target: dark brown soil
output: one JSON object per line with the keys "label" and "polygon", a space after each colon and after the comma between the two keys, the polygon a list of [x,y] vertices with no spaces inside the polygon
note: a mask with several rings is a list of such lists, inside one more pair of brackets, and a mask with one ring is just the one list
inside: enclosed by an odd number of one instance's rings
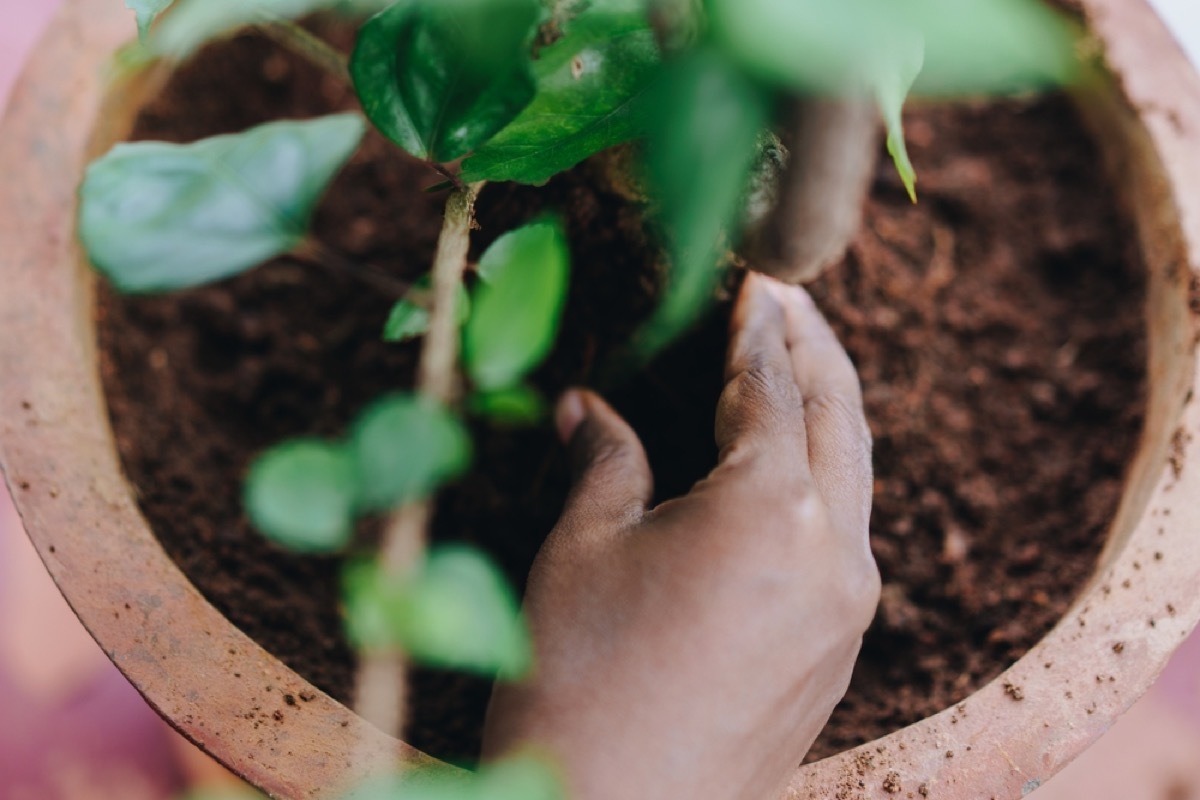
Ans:
{"label": "dark brown soil", "polygon": [[[888,164],[881,163],[863,232],[845,263],[813,289],[861,370],[877,453],[873,542],[884,579],[884,600],[849,694],[812,754],[823,756],[875,737],[955,703],[1021,655],[1057,621],[1092,569],[1141,425],[1144,350],[1139,262],[1091,147],[1065,100],[916,110],[908,123],[923,199],[911,206]],[[248,463],[268,445],[297,434],[337,435],[357,410],[384,391],[410,385],[416,350],[377,341],[391,298],[351,274],[326,272],[283,259],[237,279],[168,297],[122,298],[102,290],[97,311],[103,372],[119,448],[146,515],[168,551],[212,602],[252,636],[324,690],[346,700],[352,685],[353,658],[340,633],[336,559],[291,557],[260,541],[241,514],[240,485]],[[481,200],[476,248],[543,208],[558,209],[569,221],[575,271],[566,328],[538,382],[550,396],[572,383],[595,383],[608,359],[652,306],[655,259],[637,211],[596,190],[576,173],[537,191],[490,188]],[[352,104],[345,87],[250,36],[208,49],[139,119],[135,137],[184,141],[277,118],[315,115]],[[494,554],[518,583],[557,516],[566,488],[563,457],[549,429],[506,431],[479,427],[477,468],[440,502],[435,537],[476,542]],[[316,220],[318,235],[336,249],[410,280],[427,269],[436,239],[441,198],[421,193],[437,176],[372,137],[328,196]],[[723,308],[709,323],[641,376],[603,388],[645,438],[663,497],[683,492],[715,462],[711,431],[724,347]],[[489,686],[457,675],[420,673],[413,743],[450,759],[473,755]]]}

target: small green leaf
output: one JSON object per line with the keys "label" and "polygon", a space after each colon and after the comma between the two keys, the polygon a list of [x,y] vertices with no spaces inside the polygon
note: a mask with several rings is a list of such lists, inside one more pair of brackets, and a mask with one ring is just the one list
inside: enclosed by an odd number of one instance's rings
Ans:
{"label": "small green leaf", "polygon": [[282,546],[302,552],[333,552],[343,547],[349,542],[353,529],[353,518],[358,487],[358,480],[353,461],[342,446],[317,440],[301,439],[283,443],[265,453],[252,466],[245,487],[245,504],[251,520],[259,530]]}
{"label": "small green leaf", "polygon": [[710,302],[717,279],[719,263],[735,232],[730,230],[738,217],[758,148],[759,135],[768,122],[770,102],[763,90],[738,72],[716,51],[701,48],[672,64],[655,94],[656,120],[647,144],[647,170],[667,239],[672,268],[662,304],[643,332],[638,346],[644,358],[652,355],[688,328]]}
{"label": "small green leaf", "polygon": [[641,137],[646,132],[649,109],[644,97],[659,64],[658,48],[640,0],[609,0],[595,3],[573,20],[565,37],[543,50],[533,67],[538,92],[530,105],[509,125],[464,162],[462,177],[466,181],[490,180],[540,184],[601,150]]}
{"label": "small green leaf", "polygon": [[456,769],[444,764],[411,768],[400,774],[375,778],[343,795],[341,800],[569,800],[561,770],[547,757],[536,751],[522,751],[483,767],[477,774]]}
{"label": "small green leaf", "polygon": [[508,425],[529,425],[537,423],[546,416],[547,409],[544,397],[535,389],[525,384],[486,392],[477,392],[470,397],[469,406],[472,412],[488,417],[497,422]]}
{"label": "small green leaf", "polygon": [[405,589],[403,601],[394,610],[393,623],[401,644],[413,657],[426,664],[517,680],[527,673],[532,662],[529,634],[521,617],[517,599],[502,573],[480,552],[463,547],[443,547],[432,550],[422,571]]}
{"label": "small green leaf", "polygon": [[479,270],[488,277],[477,289],[472,312],[464,331],[464,359],[469,373],[478,386],[487,391],[514,386],[546,356],[553,344],[562,317],[569,275],[569,252],[561,222],[547,217],[501,236],[482,256]]}
{"label": "small green leaf", "polygon": [[877,70],[876,98],[887,129],[887,149],[893,160],[911,201],[916,202],[916,174],[907,150],[902,119],[903,104],[924,63],[924,48],[921,40],[913,39],[906,43],[898,40],[879,57],[886,60],[888,65]]}
{"label": "small green leaf", "polygon": [[172,4],[175,0],[125,0],[125,6],[134,12],[136,19],[140,39],[145,42],[148,36],[151,26],[157,17]]}
{"label": "small green leaf", "polygon": [[403,0],[369,20],[361,29],[349,67],[366,115],[391,140],[418,158],[441,162],[454,161],[481,145],[514,119],[535,95],[528,49],[539,13],[537,0]]}
{"label": "small green leaf", "polygon": [[532,655],[528,632],[520,613],[517,598],[501,572],[483,553],[463,546],[443,546],[431,550],[417,573],[399,579],[386,577],[376,564],[359,565],[347,572],[347,629],[356,646],[370,648],[398,646],[422,664],[518,680],[530,670]]}
{"label": "small green leaf", "polygon": [[342,573],[342,592],[346,633],[349,641],[356,650],[378,651],[394,647],[397,643],[391,620],[393,607],[398,601],[398,582],[388,578],[374,561],[360,559],[348,563]]}
{"label": "small green leaf", "polygon": [[340,800],[487,800],[476,795],[477,777],[475,773],[453,767],[443,762],[418,762],[398,773],[377,775],[354,787],[340,796]]}
{"label": "small green leaf", "polygon": [[444,482],[461,474],[470,465],[471,441],[461,422],[446,409],[423,398],[411,395],[392,395],[376,402],[359,417],[350,433],[350,445],[362,482],[360,502],[365,509],[384,510],[428,495]]}
{"label": "small green leaf", "polygon": [[567,800],[568,795],[561,771],[545,758],[534,752],[526,752],[517,754],[483,768],[479,773],[480,790],[478,800]]}
{"label": "small green leaf", "polygon": [[[429,310],[425,305],[411,298],[411,292],[394,305],[387,320],[382,339],[387,342],[401,342],[422,336],[427,333],[429,324]],[[470,297],[465,287],[460,287],[457,299],[457,314],[459,326],[465,324],[470,314]],[[414,290],[427,295],[432,292],[432,279],[427,275],[419,279],[413,286]]]}
{"label": "small green leaf", "polygon": [[80,192],[79,235],[92,263],[124,292],[146,292],[179,289],[231,276],[293,249],[305,236],[311,215],[326,187],[355,150],[366,127],[357,115],[342,114],[310,120],[273,122],[239,134],[214,137],[185,145],[151,142],[120,144],[88,167]]}

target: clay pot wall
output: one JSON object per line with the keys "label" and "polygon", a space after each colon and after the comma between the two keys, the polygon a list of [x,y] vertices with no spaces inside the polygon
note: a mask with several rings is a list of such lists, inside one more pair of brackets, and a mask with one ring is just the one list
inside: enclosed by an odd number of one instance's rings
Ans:
{"label": "clay pot wall", "polygon": [[[121,473],[105,413],[95,359],[92,283],[73,236],[75,190],[87,160],[127,131],[138,101],[156,88],[163,75],[150,73],[120,87],[106,83],[107,60],[133,32],[127,10],[111,0],[67,0],[16,90],[0,134],[0,383],[0,462],[28,532],[69,602],[111,659],[164,717],[211,754],[275,797],[303,798],[321,795],[397,758],[414,764],[428,758],[407,745],[386,737],[288,669],[217,614],[158,547]],[[1008,800],[1029,794],[1085,748],[1142,694],[1200,617],[1200,443],[1200,404],[1194,402],[1200,293],[1200,79],[1144,0],[1083,0],[1079,5],[1104,52],[1108,68],[1077,93],[1136,225],[1149,271],[1148,307],[1150,396],[1145,435],[1095,578],[1060,624],[1011,669],[960,704],[890,736],[798,770],[788,796],[794,800],[917,797]]]}

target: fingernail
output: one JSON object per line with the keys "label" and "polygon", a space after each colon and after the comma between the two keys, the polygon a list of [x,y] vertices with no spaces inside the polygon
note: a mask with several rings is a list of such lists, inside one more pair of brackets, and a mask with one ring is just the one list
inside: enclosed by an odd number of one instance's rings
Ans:
{"label": "fingernail", "polygon": [[586,415],[582,392],[575,390],[568,390],[560,399],[556,409],[555,420],[556,426],[560,439],[564,444],[569,442]]}

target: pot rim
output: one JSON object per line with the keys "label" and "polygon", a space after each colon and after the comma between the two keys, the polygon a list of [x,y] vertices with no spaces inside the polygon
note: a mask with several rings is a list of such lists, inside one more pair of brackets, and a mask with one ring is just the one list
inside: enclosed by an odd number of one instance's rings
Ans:
{"label": "pot rim", "polygon": [[[21,332],[0,338],[0,463],[26,529],[55,581],[99,645],[154,708],[189,739],[270,795],[285,798],[315,797],[389,766],[429,764],[433,759],[379,731],[295,674],[219,614],[166,556],[141,515],[117,458],[95,360],[92,281],[74,238],[75,189],[96,137],[114,139],[102,113],[108,60],[135,30],[127,11],[110,0],[67,0],[26,68],[0,127],[0,174],[37,177],[0,183],[0,275],[0,330]],[[1012,667],[959,704],[888,736],[799,769],[786,796],[798,800],[908,796],[1013,798],[1026,795],[1077,756],[1145,691],[1200,617],[1200,554],[1189,533],[1199,528],[1200,476],[1195,433],[1200,433],[1196,350],[1200,293],[1200,78],[1145,0],[1079,0],[1078,5],[1103,48],[1111,76],[1080,91],[1078,100],[1131,206],[1149,273],[1149,409],[1143,441],[1095,578],[1055,628]],[[99,120],[97,132],[62,120]]]}

